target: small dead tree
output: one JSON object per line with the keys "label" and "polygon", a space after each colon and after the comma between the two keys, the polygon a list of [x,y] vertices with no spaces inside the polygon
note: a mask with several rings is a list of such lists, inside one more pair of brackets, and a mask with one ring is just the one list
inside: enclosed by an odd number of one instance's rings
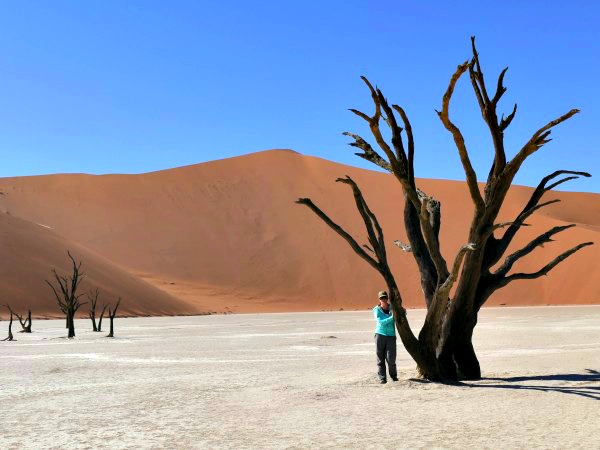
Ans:
{"label": "small dead tree", "polygon": [[68,338],[75,338],[74,318],[77,311],[85,302],[81,303],[80,299],[83,294],[76,294],[85,276],[81,271],[81,262],[77,263],[69,251],[67,252],[72,264],[72,273],[70,277],[62,276],[57,273],[56,269],[52,269],[56,285],[47,280],[46,281],[54,293],[57,303],[62,312],[66,315],[66,326],[68,329]]}
{"label": "small dead tree", "polygon": [[[559,185],[580,176],[589,177],[589,173],[566,170],[558,170],[542,179],[519,215],[509,223],[496,223],[499,212],[514,178],[526,159],[550,141],[549,136],[553,128],[580,112],[574,109],[542,126],[509,160],[505,152],[504,133],[515,117],[516,104],[509,115],[498,118],[497,106],[506,89],[503,84],[506,68],[499,75],[494,93],[489,95],[480,65],[479,56],[472,37],[472,58],[458,66],[443,97],[441,111],[437,112],[442,124],[451,134],[466,176],[466,183],[474,207],[472,221],[465,240],[449,267],[440,249],[441,203],[417,188],[414,172],[415,144],[411,124],[404,109],[397,105],[389,105],[382,92],[362,76],[371,94],[375,110],[372,116],[352,108],[353,113],[366,121],[377,144],[384,154],[379,154],[364,138],[352,133],[343,133],[355,140],[350,145],[361,150],[356,155],[390,172],[399,183],[404,193],[404,223],[409,243],[395,242],[403,250],[412,254],[419,270],[421,285],[427,310],[425,322],[418,336],[414,335],[409,325],[398,287],[388,265],[383,232],[375,215],[369,208],[357,184],[349,177],[336,180],[351,187],[358,211],[364,223],[369,245],[362,246],[309,199],[301,198],[296,202],[306,206],[347,242],[356,253],[379,273],[387,285],[397,328],[403,344],[416,363],[421,377],[437,381],[454,381],[458,379],[477,379],[481,377],[481,369],[471,341],[479,310],[494,292],[516,280],[535,279],[548,274],[558,264],[579,250],[594,243],[585,242],[565,251],[533,273],[510,272],[514,263],[544,244],[552,241],[553,236],[575,225],[556,226],[509,255],[498,265],[518,231],[532,213],[559,200],[540,201],[544,194]],[[471,164],[464,137],[449,115],[450,102],[457,82],[467,71],[484,121],[490,132],[494,149],[494,158],[482,193],[479,188],[475,171]],[[380,126],[382,119],[391,132],[391,145],[384,139]],[[506,229],[501,236],[494,235],[499,229]],[[451,290],[456,283],[456,288],[450,297]]]}
{"label": "small dead tree", "polygon": [[12,310],[12,309],[9,304],[5,305],[9,310],[10,312],[16,316],[20,324],[22,329],[19,333],[31,333],[31,326],[32,322],[31,315],[31,310],[28,310],[28,314],[26,319],[21,315]]}
{"label": "small dead tree", "polygon": [[116,316],[117,310],[120,304],[121,300],[120,296],[113,310],[109,307],[110,328],[109,334],[106,336],[111,338],[114,337],[114,319]]}
{"label": "small dead tree", "polygon": [[8,337],[7,337],[1,341],[13,341],[14,339],[13,332],[12,334],[13,315],[12,311],[10,311],[10,319],[8,331]]}
{"label": "small dead tree", "polygon": [[87,295],[90,305],[89,317],[92,322],[94,332],[101,332],[101,328],[102,322],[103,317],[107,308],[107,304],[103,304],[103,306],[98,322],[96,322],[96,307],[99,295],[99,291],[97,288],[94,292],[90,291]]}

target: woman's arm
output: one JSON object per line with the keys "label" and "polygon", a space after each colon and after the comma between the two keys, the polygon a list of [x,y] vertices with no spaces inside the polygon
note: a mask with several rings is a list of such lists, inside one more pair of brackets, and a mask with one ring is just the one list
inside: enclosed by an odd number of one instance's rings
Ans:
{"label": "woman's arm", "polygon": [[392,315],[388,316],[385,314],[383,312],[380,308],[377,308],[374,314],[375,318],[379,324],[384,325],[389,324],[387,323],[393,322],[394,319]]}

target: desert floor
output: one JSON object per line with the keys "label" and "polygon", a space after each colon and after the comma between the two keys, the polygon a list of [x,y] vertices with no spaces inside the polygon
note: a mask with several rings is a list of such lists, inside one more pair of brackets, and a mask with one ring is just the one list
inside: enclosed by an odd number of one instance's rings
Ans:
{"label": "desert floor", "polygon": [[[485,379],[453,386],[427,383],[415,379],[414,364],[403,349],[398,352],[399,382],[380,385],[376,381],[372,315],[370,311],[231,315],[184,317],[117,319],[115,340],[90,331],[90,321],[77,320],[78,338],[66,341],[63,321],[35,321],[33,335],[15,334],[17,342],[0,342],[0,448],[465,448],[597,448],[600,437],[600,306],[576,307],[492,308],[482,311],[474,339]],[[412,328],[419,328],[424,316],[423,310],[410,310]],[[0,322],[0,334],[6,334],[7,321]]]}

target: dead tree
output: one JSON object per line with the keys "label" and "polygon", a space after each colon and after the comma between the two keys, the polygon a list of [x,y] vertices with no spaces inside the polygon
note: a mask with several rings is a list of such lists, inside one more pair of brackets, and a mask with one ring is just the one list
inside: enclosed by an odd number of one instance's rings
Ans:
{"label": "dead tree", "polygon": [[111,338],[114,337],[114,319],[116,316],[117,310],[120,304],[121,300],[120,296],[113,310],[109,307],[110,328],[110,333],[106,336]]}
{"label": "dead tree", "polygon": [[14,339],[13,333],[12,332],[13,314],[12,309],[11,311],[9,307],[10,313],[10,319],[8,331],[8,337],[7,337],[1,341],[13,341]]}
{"label": "dead tree", "polygon": [[[499,211],[516,174],[526,159],[550,141],[549,136],[553,128],[580,112],[574,109],[538,129],[509,162],[505,152],[504,133],[516,115],[516,104],[509,115],[498,118],[497,105],[506,90],[503,83],[507,68],[499,75],[494,92],[488,93],[475,44],[472,37],[472,58],[458,66],[443,97],[441,110],[437,113],[443,125],[452,134],[466,177],[466,183],[474,207],[471,225],[463,245],[458,251],[450,267],[440,250],[441,203],[417,188],[414,172],[415,145],[411,124],[404,109],[397,105],[390,105],[380,90],[362,77],[371,94],[375,110],[372,116],[352,108],[353,113],[365,120],[382,154],[378,153],[366,140],[356,134],[344,133],[355,141],[349,144],[361,150],[356,155],[390,172],[400,184],[405,197],[404,220],[408,243],[394,242],[414,257],[420,273],[420,280],[427,310],[426,319],[418,337],[413,334],[402,306],[402,297],[388,265],[383,233],[375,215],[369,208],[357,184],[348,177],[336,180],[351,187],[357,208],[364,223],[369,245],[362,246],[309,199],[301,198],[296,202],[305,205],[346,241],[358,255],[380,273],[388,288],[397,329],[406,349],[416,362],[419,374],[428,380],[451,381],[459,379],[477,379],[481,377],[480,366],[473,347],[472,338],[479,310],[494,292],[516,280],[536,279],[546,274],[562,261],[593,242],[585,242],[565,251],[533,273],[509,272],[516,262],[573,225],[555,227],[545,232],[520,249],[504,256],[515,235],[532,213],[559,200],[541,201],[544,194],[560,184],[580,176],[589,177],[589,173],[566,170],[559,170],[543,178],[518,216],[510,223],[496,223]],[[450,102],[457,82],[467,71],[484,120],[490,132],[494,148],[494,158],[482,193],[479,188],[462,133],[450,118]],[[384,139],[380,126],[382,118],[391,132],[391,144]],[[454,295],[449,293],[455,284]]]}
{"label": "dead tree", "polygon": [[31,333],[31,326],[32,322],[31,315],[31,310],[28,310],[28,315],[26,319],[23,318],[23,316],[13,311],[9,304],[5,305],[9,310],[10,312],[16,316],[20,324],[22,329],[20,332],[23,333]]}
{"label": "dead tree", "polygon": [[92,322],[94,332],[101,332],[101,328],[102,322],[103,317],[107,308],[106,304],[103,305],[102,311],[97,324],[96,319],[96,308],[97,302],[99,295],[99,291],[97,288],[94,292],[90,291],[87,295],[88,299],[90,303],[90,307],[89,316]]}
{"label": "dead tree", "polygon": [[77,263],[69,251],[67,252],[72,264],[72,273],[70,277],[60,276],[56,271],[56,269],[52,269],[56,285],[47,280],[46,281],[54,293],[57,303],[62,312],[66,315],[66,326],[68,329],[68,338],[75,338],[74,318],[77,311],[85,302],[81,303],[80,299],[83,294],[76,294],[85,275],[81,271],[81,262]]}

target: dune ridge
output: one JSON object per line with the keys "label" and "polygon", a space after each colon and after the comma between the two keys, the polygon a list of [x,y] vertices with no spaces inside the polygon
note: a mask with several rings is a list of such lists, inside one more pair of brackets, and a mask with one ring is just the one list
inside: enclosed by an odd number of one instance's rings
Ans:
{"label": "dune ridge", "polygon": [[[361,242],[367,242],[348,187],[333,182],[338,176],[350,175],[359,183],[368,202],[382,223],[392,264],[407,307],[423,307],[414,259],[391,244],[394,239],[406,240],[402,219],[403,196],[396,181],[388,174],[351,167],[290,151],[273,150],[217,161],[137,175],[101,175],[67,174],[0,179],[0,233],[2,247],[10,250],[3,262],[0,283],[8,301],[24,303],[34,297],[40,315],[55,310],[50,297],[38,286],[49,273],[50,265],[67,264],[66,247],[79,249],[91,275],[97,270],[106,275],[100,283],[109,293],[130,298],[130,308],[123,302],[124,313],[140,315],[186,314],[217,312],[311,311],[365,308],[373,304],[373,295],[383,284],[378,275],[307,209],[294,203],[298,197],[310,197]],[[540,280],[514,283],[495,294],[487,304],[493,305],[600,304],[598,249],[597,245],[581,250]],[[600,194],[552,192],[545,196],[563,200],[534,214],[515,240],[514,250],[551,227],[573,222],[579,225],[556,236],[556,242],[544,245],[514,267],[515,271],[535,271],[559,253],[580,242],[597,241],[600,231]],[[442,201],[442,250],[448,261],[466,240],[472,207],[464,182],[418,179],[419,188]],[[513,186],[499,220],[513,220],[526,202],[533,188]],[[111,288],[112,278],[130,277],[128,282]]]}

